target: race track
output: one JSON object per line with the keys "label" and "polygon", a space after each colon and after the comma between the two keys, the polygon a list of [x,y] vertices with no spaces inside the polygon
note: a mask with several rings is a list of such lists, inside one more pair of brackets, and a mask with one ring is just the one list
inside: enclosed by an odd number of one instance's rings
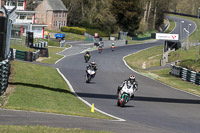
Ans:
{"label": "race track", "polygon": [[[91,104],[94,103],[95,107],[109,114],[120,118],[126,120],[126,122],[101,120],[61,115],[39,113],[22,111],[0,110],[0,124],[4,124],[8,125],[12,124],[17,125],[44,125],[56,127],[89,129],[98,130],[105,130],[117,132],[136,133],[142,133],[146,132],[151,133],[199,133],[200,129],[200,97],[172,88],[152,79],[146,77],[136,72],[129,69],[124,63],[123,58],[125,56],[156,45],[163,45],[164,41],[159,41],[143,44],[116,47],[114,52],[109,49],[104,49],[100,55],[97,50],[91,52],[92,56],[91,60],[94,60],[98,65],[98,71],[95,78],[89,84],[85,82],[85,70],[87,65],[84,61],[82,51],[86,50],[90,45],[78,43],[73,43],[71,48],[59,53],[66,56],[55,65],[70,83],[77,95]],[[138,80],[139,88],[134,99],[126,104],[126,106],[122,108],[117,106],[117,86],[133,73],[136,77],[137,82]],[[170,17],[177,22],[173,33],[179,33],[180,29],[180,19],[174,17]],[[185,20],[183,27],[187,27],[188,24],[193,23],[189,30],[192,31],[197,27],[192,21]]]}

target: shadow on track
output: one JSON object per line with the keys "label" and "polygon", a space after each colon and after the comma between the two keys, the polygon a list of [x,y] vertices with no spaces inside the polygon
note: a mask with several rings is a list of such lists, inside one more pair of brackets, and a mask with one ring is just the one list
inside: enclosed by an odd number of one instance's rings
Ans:
{"label": "shadow on track", "polygon": [[[135,96],[133,100],[135,101],[139,101],[154,102],[172,103],[176,103],[191,104],[200,104],[200,100],[190,99],[184,99],[168,98],[163,98],[153,97],[149,97]],[[70,91],[58,88],[53,88],[41,85],[26,83],[17,82],[13,83],[9,82],[10,85],[18,85],[29,86],[31,87],[44,89],[52,91],[64,93],[68,93],[74,95],[74,93],[70,92]],[[106,94],[99,94],[87,93],[83,93],[77,92],[76,94],[81,97],[95,98],[108,99],[117,99],[118,97],[118,95],[116,94],[112,95]]]}
{"label": "shadow on track", "polygon": [[[172,103],[176,103],[191,104],[200,104],[200,100],[187,99],[183,99],[169,98],[165,98],[149,97],[136,96],[132,99],[135,101],[139,101],[154,102]],[[100,94],[84,93],[77,92],[76,94],[81,97],[94,98],[110,99],[117,99],[118,95],[101,94]]]}
{"label": "shadow on track", "polygon": [[172,103],[176,103],[191,104],[200,104],[200,100],[197,100],[193,99],[195,100],[191,99],[183,99],[169,98],[161,98],[153,97],[149,97],[135,96],[134,100],[136,101],[140,101],[155,102],[161,102]]}
{"label": "shadow on track", "polygon": [[70,91],[58,88],[53,88],[41,85],[27,83],[15,82],[14,83],[10,82],[9,81],[9,85],[19,85],[32,87],[37,88],[48,90],[62,93],[68,93],[73,95],[75,94]]}

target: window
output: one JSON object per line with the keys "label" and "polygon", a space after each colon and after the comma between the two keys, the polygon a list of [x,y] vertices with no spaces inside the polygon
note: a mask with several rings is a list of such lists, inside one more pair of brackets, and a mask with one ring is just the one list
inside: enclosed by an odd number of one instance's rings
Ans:
{"label": "window", "polygon": [[23,2],[19,1],[18,4],[18,6],[23,6]]}
{"label": "window", "polygon": [[57,25],[57,20],[56,22],[56,27]]}
{"label": "window", "polygon": [[10,2],[10,6],[15,6],[16,5],[15,2]]}
{"label": "window", "polygon": [[59,17],[61,17],[61,11],[59,14]]}
{"label": "window", "polygon": [[32,20],[32,17],[34,16],[28,15],[27,18],[27,20]]}
{"label": "window", "polygon": [[32,27],[32,29],[34,32],[35,33],[42,33],[42,28],[40,27]]}
{"label": "window", "polygon": [[20,14],[19,19],[23,20],[24,19],[26,18],[26,15],[24,14]]}

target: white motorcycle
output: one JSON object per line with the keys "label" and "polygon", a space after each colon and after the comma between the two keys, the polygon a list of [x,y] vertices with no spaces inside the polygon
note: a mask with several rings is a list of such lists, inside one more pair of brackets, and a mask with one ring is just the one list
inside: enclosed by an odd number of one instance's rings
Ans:
{"label": "white motorcycle", "polygon": [[121,107],[122,107],[127,103],[128,103],[132,96],[134,96],[135,91],[136,92],[138,86],[139,85],[135,84],[133,89],[131,89],[131,85],[130,87],[127,83],[125,83],[121,90],[119,92],[117,105]]}
{"label": "white motorcycle", "polygon": [[95,71],[91,69],[87,69],[86,72],[86,83],[89,83],[90,82],[92,78],[94,78],[96,72]]}

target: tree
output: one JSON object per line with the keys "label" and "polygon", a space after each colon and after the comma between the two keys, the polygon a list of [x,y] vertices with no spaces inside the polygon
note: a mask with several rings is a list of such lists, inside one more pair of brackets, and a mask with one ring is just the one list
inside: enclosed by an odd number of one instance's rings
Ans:
{"label": "tree", "polygon": [[26,10],[27,9],[32,11],[36,9],[35,8],[39,5],[41,1],[44,1],[42,0],[27,0],[26,6]]}
{"label": "tree", "polygon": [[66,6],[68,10],[68,25],[80,25],[91,28],[98,28],[98,29],[110,32],[114,32],[113,31],[116,21],[112,14],[110,10],[111,2],[113,0],[63,0],[63,1]]}
{"label": "tree", "polygon": [[63,2],[66,7],[68,11],[68,19],[67,23],[68,21],[68,26],[75,25],[79,24],[82,19],[81,6],[82,2],[81,4],[81,0],[63,0]]}
{"label": "tree", "polygon": [[145,27],[146,28],[140,28],[140,32],[141,30],[142,29],[143,31],[143,32],[147,30],[155,30],[153,29],[159,30],[164,24],[165,15],[165,11],[169,11],[168,10],[170,6],[170,2],[171,0],[141,0],[140,3],[144,10],[142,15],[143,21],[141,21],[143,27]]}
{"label": "tree", "polygon": [[116,17],[117,23],[121,29],[128,32],[130,36],[131,35],[135,35],[134,34],[139,27],[140,22],[141,18],[141,14],[142,10],[140,6],[139,8],[139,0],[113,0],[113,4],[112,11],[115,17]]}

